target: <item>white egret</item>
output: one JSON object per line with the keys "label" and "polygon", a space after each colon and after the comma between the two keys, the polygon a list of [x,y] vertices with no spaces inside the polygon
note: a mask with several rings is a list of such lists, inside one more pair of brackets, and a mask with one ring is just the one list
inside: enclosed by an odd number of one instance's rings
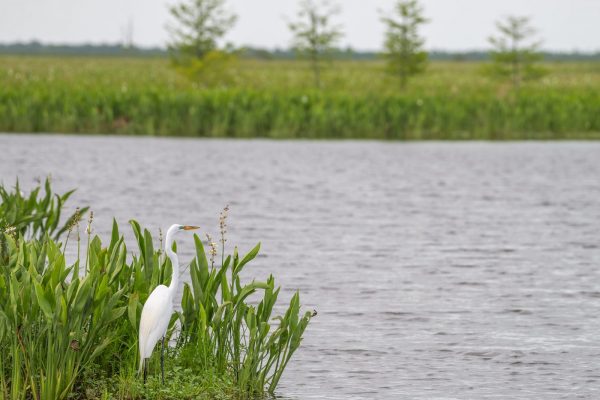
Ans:
{"label": "white egret", "polygon": [[162,338],[161,355],[161,365],[162,381],[164,385],[164,346],[165,336],[173,311],[173,300],[178,288],[179,268],[179,264],[177,255],[172,249],[175,235],[180,232],[198,229],[200,227],[174,224],[167,231],[165,243],[165,252],[171,261],[172,267],[172,276],[170,286],[160,285],[153,290],[143,307],[139,328],[140,372],[143,370],[145,383],[147,374],[147,364],[146,360],[151,357],[154,348],[157,342]]}

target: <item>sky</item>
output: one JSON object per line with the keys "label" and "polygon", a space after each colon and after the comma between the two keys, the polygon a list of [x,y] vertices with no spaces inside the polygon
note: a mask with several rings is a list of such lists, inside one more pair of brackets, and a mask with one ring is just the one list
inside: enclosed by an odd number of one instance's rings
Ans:
{"label": "sky", "polygon": [[[542,39],[544,49],[555,51],[600,51],[600,0],[422,0],[426,16],[432,21],[421,29],[428,49],[460,51],[488,48],[487,38],[494,33],[494,21],[509,15],[530,16]],[[168,33],[165,28],[170,19],[167,6],[177,0],[0,0],[0,43],[36,40],[51,44],[82,43],[114,43],[123,41],[125,27],[131,22],[134,44],[141,46],[164,46],[168,40]],[[293,19],[299,0],[227,0],[227,7],[238,15],[238,22],[224,40],[238,46],[247,45],[272,49],[289,47],[291,38],[286,21]],[[360,50],[381,50],[384,28],[380,21],[381,13],[392,9],[395,0],[339,0],[343,12],[336,18],[345,34],[339,45]]]}

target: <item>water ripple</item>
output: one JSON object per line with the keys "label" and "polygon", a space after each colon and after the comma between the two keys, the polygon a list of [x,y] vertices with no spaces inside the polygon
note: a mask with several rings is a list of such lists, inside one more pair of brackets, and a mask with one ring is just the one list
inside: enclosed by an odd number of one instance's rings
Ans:
{"label": "water ripple", "polygon": [[[21,135],[0,135],[0,179],[10,185],[18,174],[24,187],[33,185],[35,178],[51,174],[58,191],[78,187],[73,203],[89,203],[94,207],[98,233],[108,233],[113,215],[123,224],[132,216],[155,232],[174,222],[199,224],[215,236],[218,231],[218,211],[226,204],[231,204],[229,241],[246,251],[262,241],[262,255],[245,272],[248,277],[264,278],[272,272],[283,287],[280,297],[285,302],[300,288],[304,307],[320,311],[282,381],[279,393],[285,399],[466,399],[600,398],[600,143],[424,143],[244,141]],[[192,243],[181,242],[182,258],[193,256]]]}

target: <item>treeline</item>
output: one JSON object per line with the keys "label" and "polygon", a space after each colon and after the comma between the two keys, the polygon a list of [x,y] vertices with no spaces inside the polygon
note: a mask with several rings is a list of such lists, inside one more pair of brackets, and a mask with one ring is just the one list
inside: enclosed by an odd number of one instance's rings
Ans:
{"label": "treeline", "polygon": [[[25,55],[88,56],[167,57],[168,53],[167,49],[160,47],[141,47],[135,46],[127,47],[120,44],[46,44],[36,41],[0,44],[0,54],[9,55]],[[292,60],[297,58],[297,52],[292,49],[268,49],[250,46],[239,49],[240,57],[248,59],[271,60]],[[480,50],[468,51],[455,51],[433,50],[428,53],[431,61],[490,61],[489,51]],[[546,61],[600,61],[600,52],[561,52],[543,51],[542,55]],[[374,51],[362,51],[349,48],[337,48],[331,54],[331,58],[338,60],[367,61],[381,59],[381,53]]]}
{"label": "treeline", "polygon": [[79,44],[75,45],[63,44],[46,44],[36,41],[23,43],[19,42],[15,43],[0,44],[0,54],[13,55],[48,55],[99,56],[129,56],[136,57],[159,56],[167,56],[166,50],[159,47],[153,47],[145,48],[133,46],[129,48],[119,44]]}

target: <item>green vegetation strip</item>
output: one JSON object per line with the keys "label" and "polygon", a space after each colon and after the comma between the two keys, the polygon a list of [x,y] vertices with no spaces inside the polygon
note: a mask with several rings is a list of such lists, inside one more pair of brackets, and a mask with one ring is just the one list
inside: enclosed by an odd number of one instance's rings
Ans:
{"label": "green vegetation strip", "polygon": [[164,59],[77,58],[63,59],[48,57],[2,57],[0,64],[0,131],[15,132],[100,133],[165,136],[303,138],[349,138],[410,140],[433,139],[483,139],[502,140],[525,139],[600,139],[600,63],[567,63],[545,64],[550,74],[535,83],[525,83],[517,93],[509,84],[486,79],[480,63],[432,63],[428,74],[414,78],[406,89],[400,89],[398,81],[385,73],[385,65],[379,62],[332,62],[323,73],[321,90],[312,88],[312,75],[307,63],[290,61],[240,61],[229,70],[200,83],[192,83],[175,72]]}
{"label": "green vegetation strip", "polygon": [[[266,281],[242,282],[240,273],[259,253],[259,245],[242,257],[236,250],[225,258],[222,246],[219,265],[214,265],[218,250],[212,241],[207,258],[200,237],[194,236],[196,255],[189,266],[190,284],[184,283],[180,310],[173,313],[167,336],[171,343],[166,352],[166,385],[160,383],[159,363],[160,351],[155,351],[150,363],[150,379],[144,386],[138,373],[138,327],[143,304],[157,284],[168,284],[172,270],[170,262],[155,245],[151,233],[131,220],[138,253],[131,257],[115,221],[107,243],[91,233],[92,216],[83,234],[79,233],[80,208],[63,226],[56,222],[68,195],[54,195],[47,181],[44,196],[37,187],[30,195],[24,196],[18,187],[13,193],[0,186],[2,198],[0,205],[0,392],[4,399],[34,399],[47,400],[68,399],[240,399],[260,397],[275,390],[288,363],[300,344],[304,332],[312,316],[311,312],[301,313],[299,294],[294,294],[283,314],[277,317],[274,310],[280,291],[271,275]],[[69,264],[64,252],[69,238],[76,242],[78,258]],[[225,218],[222,214],[222,232],[224,236]],[[65,242],[55,239],[63,233]]]}

